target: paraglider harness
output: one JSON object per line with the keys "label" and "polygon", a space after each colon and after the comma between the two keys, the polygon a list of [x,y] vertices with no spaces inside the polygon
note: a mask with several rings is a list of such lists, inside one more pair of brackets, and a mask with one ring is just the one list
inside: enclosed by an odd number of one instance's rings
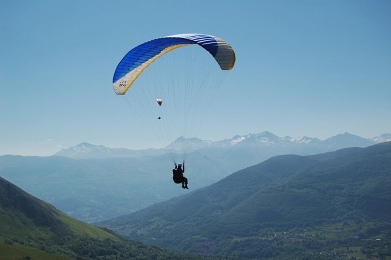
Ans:
{"label": "paraglider harness", "polygon": [[185,170],[184,161],[183,164],[183,170],[182,168],[182,164],[178,164],[178,166],[175,162],[175,167],[173,170],[173,181],[177,184],[183,183],[182,184],[182,188],[184,189],[188,189],[188,179],[182,175]]}
{"label": "paraglider harness", "polygon": [[183,165],[183,170],[182,168],[182,164],[178,164],[178,166],[175,162],[174,165],[175,163],[175,168],[173,170],[173,181],[178,184],[183,182],[184,176],[183,177],[184,167],[184,162]]}

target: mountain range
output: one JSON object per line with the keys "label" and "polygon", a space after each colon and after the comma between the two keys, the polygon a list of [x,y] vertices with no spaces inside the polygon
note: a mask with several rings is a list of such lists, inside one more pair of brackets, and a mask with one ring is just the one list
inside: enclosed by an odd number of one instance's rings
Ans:
{"label": "mountain range", "polygon": [[261,163],[236,172],[214,184],[185,195],[152,206],[131,214],[99,223],[123,236],[150,244],[204,254],[219,254],[227,257],[234,256],[244,259],[350,259],[354,258],[381,259],[391,256],[391,250],[389,246],[391,242],[391,141],[364,148],[348,148],[332,152],[306,156],[292,155],[285,155],[273,157]]}
{"label": "mountain range", "polygon": [[307,155],[336,150],[340,147],[365,147],[376,142],[387,140],[391,135],[385,134],[375,140],[370,140],[346,133],[322,141],[314,138],[281,138],[269,132],[235,137],[217,142],[207,142],[195,138],[191,139],[180,138],[170,146],[177,146],[181,143],[193,142],[192,148],[186,156],[186,175],[189,180],[190,191],[184,191],[173,183],[171,178],[173,163],[172,150],[166,149],[128,150],[130,149],[110,148],[84,143],[72,148],[65,149],[52,156],[45,157],[0,155],[0,175],[35,196],[54,205],[58,209],[75,218],[90,223],[96,222],[128,214],[193,190],[211,185],[236,171],[259,163],[276,155],[288,154]]}
{"label": "mountain range", "polygon": [[148,156],[162,154],[168,151],[181,151],[184,145],[189,147],[188,152],[203,149],[212,148],[226,148],[245,145],[253,145],[284,148],[291,146],[293,149],[298,145],[305,147],[322,150],[326,149],[335,150],[347,147],[363,147],[387,141],[391,141],[391,134],[385,134],[369,139],[346,133],[337,135],[329,138],[322,141],[318,138],[306,137],[292,138],[288,136],[284,137],[279,137],[267,131],[261,133],[244,135],[237,135],[231,138],[213,142],[214,141],[203,140],[196,138],[190,138],[180,137],[163,149],[148,149],[136,150],[121,148],[109,148],[102,145],[94,145],[87,143],[82,143],[74,147],[63,149],[53,155],[58,156],[62,156],[79,159],[97,158],[132,157]]}
{"label": "mountain range", "polygon": [[53,155],[58,156],[63,156],[78,159],[85,159],[131,157],[139,158],[143,157],[160,155],[169,153],[174,154],[173,158],[182,158],[175,154],[198,152],[202,155],[206,156],[215,162],[217,166],[230,173],[258,163],[273,156],[293,153],[291,154],[307,155],[337,150],[348,147],[365,147],[387,141],[391,141],[391,134],[384,134],[370,139],[361,137],[348,133],[341,134],[322,140],[315,138],[308,137],[292,138],[288,136],[284,137],[279,137],[267,131],[261,133],[244,135],[237,135],[231,138],[214,142],[195,138],[188,138],[180,137],[172,143],[166,147],[161,149],[155,149],[133,150],[121,148],[110,148],[100,145],[96,146],[88,143],[83,143],[71,148],[64,149]]}

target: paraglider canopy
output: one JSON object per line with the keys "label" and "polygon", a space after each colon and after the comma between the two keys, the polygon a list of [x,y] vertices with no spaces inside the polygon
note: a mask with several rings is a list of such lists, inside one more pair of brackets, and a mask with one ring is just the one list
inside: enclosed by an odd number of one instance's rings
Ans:
{"label": "paraglider canopy", "polygon": [[115,93],[119,95],[124,95],[133,83],[148,66],[163,55],[178,48],[190,45],[199,45],[211,54],[222,70],[231,70],[234,66],[236,58],[233,48],[224,40],[215,36],[204,34],[178,34],[155,39],[144,43],[130,50],[123,58],[116,68],[113,78],[113,85]]}

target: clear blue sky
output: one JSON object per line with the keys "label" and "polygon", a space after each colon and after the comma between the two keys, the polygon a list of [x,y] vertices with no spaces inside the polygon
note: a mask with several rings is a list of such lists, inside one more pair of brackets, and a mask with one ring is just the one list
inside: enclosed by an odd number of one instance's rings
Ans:
{"label": "clear blue sky", "polygon": [[0,0],[0,154],[48,155],[83,142],[112,147],[122,147],[134,149],[154,147],[154,141],[135,116],[129,116],[126,104],[118,99],[112,88],[112,78],[116,65],[128,50],[148,40],[172,34],[196,32],[216,35],[226,40],[234,47],[237,57],[236,65],[224,82],[197,137],[215,141],[241,134],[269,131],[277,135],[295,137],[308,136],[323,139],[346,132],[369,138],[391,132],[391,1],[332,0],[328,1],[306,0],[277,1],[249,0],[148,1],[56,0],[12,1]]}

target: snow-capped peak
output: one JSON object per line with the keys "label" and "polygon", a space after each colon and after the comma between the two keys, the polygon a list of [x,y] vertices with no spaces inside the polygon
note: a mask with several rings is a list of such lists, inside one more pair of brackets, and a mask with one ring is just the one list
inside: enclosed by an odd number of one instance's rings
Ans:
{"label": "snow-capped peak", "polygon": [[387,133],[388,134],[383,134],[379,136],[373,138],[374,141],[378,143],[386,142],[391,141],[391,134]]}

